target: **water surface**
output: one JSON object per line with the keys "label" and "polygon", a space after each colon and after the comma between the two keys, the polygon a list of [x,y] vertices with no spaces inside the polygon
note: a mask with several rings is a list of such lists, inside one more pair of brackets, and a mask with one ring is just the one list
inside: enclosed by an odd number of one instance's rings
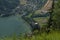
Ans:
{"label": "water surface", "polygon": [[15,15],[17,16],[12,16],[8,17],[0,18],[0,36],[12,35],[12,34],[16,33],[18,35],[20,33],[22,33],[29,32],[27,33],[31,32],[30,27],[30,25],[29,25],[22,19],[20,15]]}

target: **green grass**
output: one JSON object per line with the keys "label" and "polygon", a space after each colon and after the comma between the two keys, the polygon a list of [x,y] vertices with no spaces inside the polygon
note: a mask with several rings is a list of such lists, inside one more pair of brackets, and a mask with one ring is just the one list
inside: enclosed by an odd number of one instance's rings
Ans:
{"label": "green grass", "polygon": [[60,40],[60,31],[51,31],[51,32],[47,34],[48,33],[44,32],[40,34],[36,34],[31,37],[27,37],[25,38],[24,36],[18,37],[15,36],[11,37],[6,37],[2,39],[1,37],[0,40]]}
{"label": "green grass", "polygon": [[25,17],[31,18],[32,13],[30,13],[30,14]]}
{"label": "green grass", "polygon": [[20,4],[26,4],[26,0],[20,0]]}
{"label": "green grass", "polygon": [[41,27],[46,25],[48,21],[49,17],[41,17],[37,18],[33,18],[34,20],[38,22]]}
{"label": "green grass", "polygon": [[36,10],[34,14],[41,14],[41,10],[39,9],[40,10]]}

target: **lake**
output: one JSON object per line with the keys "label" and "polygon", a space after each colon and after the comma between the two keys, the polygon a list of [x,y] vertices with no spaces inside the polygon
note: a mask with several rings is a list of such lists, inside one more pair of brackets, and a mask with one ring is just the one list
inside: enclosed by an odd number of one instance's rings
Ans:
{"label": "lake", "polygon": [[0,36],[7,36],[11,35],[15,33],[18,35],[21,33],[27,33],[31,32],[30,25],[25,22],[21,17],[20,15],[16,15],[14,16],[6,17],[0,18]]}

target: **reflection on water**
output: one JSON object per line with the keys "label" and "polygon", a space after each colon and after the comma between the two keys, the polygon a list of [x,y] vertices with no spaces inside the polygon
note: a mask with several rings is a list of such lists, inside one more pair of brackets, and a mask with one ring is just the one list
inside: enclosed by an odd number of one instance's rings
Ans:
{"label": "reflection on water", "polygon": [[0,36],[4,36],[8,35],[6,36],[11,35],[15,33],[18,35],[19,33],[30,32],[31,32],[30,27],[20,16],[20,15],[16,16],[12,16],[8,17],[0,18]]}

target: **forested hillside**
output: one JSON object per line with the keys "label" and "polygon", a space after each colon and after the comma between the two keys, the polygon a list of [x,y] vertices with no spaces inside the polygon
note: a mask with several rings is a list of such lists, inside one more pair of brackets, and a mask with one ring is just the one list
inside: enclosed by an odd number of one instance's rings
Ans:
{"label": "forested hillside", "polygon": [[[19,12],[16,10],[19,14],[20,13],[31,12],[36,10],[43,6],[46,2],[46,0],[45,1],[43,0],[0,0],[0,14],[14,14],[12,13],[13,9],[16,9],[14,8],[19,7],[19,9],[21,12]],[[22,11],[23,11],[24,12],[22,12]]]}

